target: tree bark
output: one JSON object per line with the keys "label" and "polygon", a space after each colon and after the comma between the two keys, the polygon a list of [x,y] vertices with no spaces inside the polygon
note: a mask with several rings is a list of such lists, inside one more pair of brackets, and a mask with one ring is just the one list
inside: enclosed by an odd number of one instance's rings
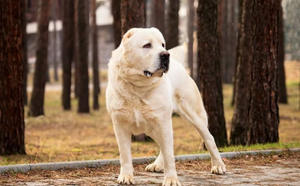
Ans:
{"label": "tree bark", "polygon": [[25,35],[24,30],[24,8],[25,6],[24,1],[11,0],[9,1],[1,1],[0,14],[0,23],[1,27],[0,32],[0,155],[21,154],[25,154],[24,134],[25,128],[24,120],[23,85],[23,74],[24,72],[23,67],[24,47],[23,43]]}
{"label": "tree bark", "polygon": [[164,37],[165,35],[165,1],[163,0],[153,0],[152,13],[151,24],[154,28],[155,27],[160,30]]}
{"label": "tree bark", "polygon": [[[74,80],[75,84],[74,91],[75,98],[77,98],[78,100],[79,90],[79,53],[78,34],[78,15],[77,10],[78,12],[77,4],[78,3],[74,2],[74,19],[75,31],[74,48],[74,61],[75,75]],[[73,0],[76,1],[78,0]]]}
{"label": "tree bark", "polygon": [[53,36],[53,50],[54,56],[53,60],[54,70],[54,81],[57,82],[58,82],[58,70],[57,53],[57,30],[56,26],[57,16],[57,0],[54,0],[53,3],[53,8],[52,6],[53,10],[52,9],[53,13],[53,21],[54,25]]}
{"label": "tree bark", "polygon": [[44,99],[45,87],[47,79],[48,63],[47,65],[48,47],[48,37],[49,33],[48,31],[50,10],[51,4],[51,0],[44,0],[40,2],[38,21],[37,46],[36,55],[36,59],[34,77],[34,82],[32,94],[29,108],[29,112],[28,115],[36,117],[37,116],[44,115]]}
{"label": "tree bark", "polygon": [[194,68],[194,61],[193,57],[194,53],[193,47],[194,41],[193,37],[194,29],[194,13],[195,9],[194,4],[194,0],[189,0],[188,3],[188,19],[187,23],[188,23],[187,27],[188,31],[188,62],[190,70],[190,75],[194,80],[194,72],[193,74]]}
{"label": "tree bark", "polygon": [[208,115],[208,126],[209,130],[214,137],[218,147],[228,146],[227,137],[224,114],[222,89],[221,78],[219,52],[218,38],[217,29],[217,10],[218,0],[199,0],[198,11],[197,9],[198,17],[198,31],[197,35],[198,43],[198,72],[200,72],[200,87],[201,87],[204,105]]}
{"label": "tree bark", "polygon": [[62,50],[62,54],[63,76],[63,80],[62,101],[62,105],[64,110],[71,110],[71,87],[72,67],[72,63],[74,56],[74,52],[75,32],[75,28],[74,23],[75,25],[74,14],[74,0],[64,0],[63,3],[63,9],[64,14],[63,19],[63,28],[62,32],[63,32]]}
{"label": "tree bark", "polygon": [[279,121],[277,100],[278,98],[278,81],[277,70],[278,50],[277,52],[278,44],[278,33],[279,15],[280,1],[268,1],[254,0],[253,8],[251,7],[253,11],[252,21],[253,25],[252,29],[253,33],[252,38],[252,45],[253,57],[251,61],[251,72],[250,97],[249,120],[249,129],[247,133],[247,145],[258,143],[270,143],[279,141],[278,130]]}
{"label": "tree bark", "polygon": [[236,85],[236,78],[238,62],[240,54],[240,42],[242,33],[241,32],[242,22],[243,10],[243,6],[244,0],[238,0],[238,20],[237,37],[236,54],[235,68],[234,72],[235,71],[233,79],[233,91],[232,95],[231,106],[234,106],[235,101]]}
{"label": "tree bark", "polygon": [[224,79],[223,77],[223,73],[225,70],[226,64],[225,66],[226,61],[226,57],[227,53],[226,54],[227,36],[227,30],[228,32],[227,23],[227,8],[228,0],[222,0],[218,2],[218,31],[219,41],[220,55],[221,71],[222,79]]}
{"label": "tree bark", "polygon": [[88,65],[88,29],[89,25],[88,18],[87,18],[89,14],[88,11],[87,3],[84,1],[80,0],[76,0],[77,9],[76,14],[77,12],[78,25],[77,29],[78,33],[76,39],[78,43],[78,48],[79,54],[78,52],[79,57],[78,64],[78,76],[78,113],[89,113],[89,86]]}
{"label": "tree bark", "polygon": [[113,23],[114,34],[114,38],[115,48],[116,48],[120,45],[122,37],[121,22],[121,0],[112,0],[112,12],[114,20]]}
{"label": "tree bark", "polygon": [[179,35],[179,15],[180,1],[178,0],[170,0],[169,2],[167,18],[167,26],[166,31],[167,29],[166,40],[166,48],[169,49],[170,49],[179,45],[178,39]]}
{"label": "tree bark", "polygon": [[233,83],[234,73],[236,59],[236,55],[237,33],[237,16],[236,12],[237,0],[225,0],[222,15],[225,17],[221,20],[226,21],[222,23],[221,22],[222,26],[221,32],[223,32],[222,37],[221,49],[223,50],[222,55],[221,63],[222,73],[222,82],[227,84],[231,84]]}
{"label": "tree bark", "polygon": [[121,21],[122,35],[123,35],[131,28],[137,27],[144,28],[145,26],[146,21],[145,20],[145,14],[144,12],[145,8],[145,4],[144,0],[129,0],[125,1],[121,1]]}
{"label": "tree bark", "polygon": [[96,20],[96,0],[92,0],[92,45],[93,69],[93,109],[95,110],[99,110],[99,101],[100,87],[99,73],[98,54],[98,38]]}
{"label": "tree bark", "polygon": [[[26,28],[27,24],[26,17],[26,5],[24,5],[24,11],[22,11],[22,29],[23,29],[22,31],[24,35],[24,37],[22,37],[23,41],[23,50],[24,48],[23,57],[23,86],[24,84],[23,93],[23,99],[24,105],[28,105],[27,87],[28,71],[28,65],[27,48],[27,37]],[[22,2],[26,3],[23,1],[22,1]]]}
{"label": "tree bark", "polygon": [[281,5],[280,4],[279,15],[279,24],[278,29],[279,27],[278,34],[278,66],[279,84],[279,103],[287,104],[288,103],[288,99],[287,94],[286,84],[285,80],[286,80],[285,76],[284,57],[285,53],[284,40],[284,29],[283,14],[283,10]]}
{"label": "tree bark", "polygon": [[253,53],[252,52],[252,43],[251,39],[253,34],[252,33],[252,22],[250,21],[252,17],[252,9],[248,7],[253,7],[253,0],[243,0],[242,11],[241,30],[241,34],[238,53],[239,53],[237,64],[237,69],[235,79],[236,79],[235,86],[235,94],[234,92],[235,97],[234,112],[231,127],[230,144],[235,145],[246,145],[247,141],[247,134],[249,119],[248,121],[249,116],[248,113],[250,106],[250,85],[251,81],[250,72],[250,65],[252,58]]}

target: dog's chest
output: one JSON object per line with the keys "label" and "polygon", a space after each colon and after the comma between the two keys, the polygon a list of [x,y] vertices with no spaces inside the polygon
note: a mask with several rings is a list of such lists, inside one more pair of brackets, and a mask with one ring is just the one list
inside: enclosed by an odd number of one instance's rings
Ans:
{"label": "dog's chest", "polygon": [[123,100],[122,104],[120,105],[121,107],[117,110],[116,115],[119,121],[122,121],[123,124],[128,126],[134,134],[142,133],[146,133],[152,129],[154,123],[157,123],[157,118],[160,117],[156,109],[153,109],[149,103],[147,101],[139,99],[136,99],[132,100]]}
{"label": "dog's chest", "polygon": [[151,120],[155,118],[155,111],[153,111],[153,110],[150,105],[149,105],[142,100],[138,100],[134,101],[130,101],[130,103],[126,103],[131,105],[129,107],[125,107],[129,115],[131,115],[131,122],[134,122],[137,127],[141,127],[141,126],[151,122]]}
{"label": "dog's chest", "polygon": [[133,112],[136,126],[139,127],[142,125],[144,125],[146,122],[146,120],[144,116],[141,112],[141,111],[137,109],[133,109]]}

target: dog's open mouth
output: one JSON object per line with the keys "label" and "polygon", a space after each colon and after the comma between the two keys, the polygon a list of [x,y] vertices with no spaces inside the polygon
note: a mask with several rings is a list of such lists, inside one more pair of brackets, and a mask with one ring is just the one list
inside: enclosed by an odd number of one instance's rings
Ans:
{"label": "dog's open mouth", "polygon": [[145,70],[144,73],[145,76],[150,77],[151,77],[156,74],[156,75],[161,77],[163,73],[167,73],[168,72],[168,68],[161,68],[159,69],[153,73],[149,71]]}

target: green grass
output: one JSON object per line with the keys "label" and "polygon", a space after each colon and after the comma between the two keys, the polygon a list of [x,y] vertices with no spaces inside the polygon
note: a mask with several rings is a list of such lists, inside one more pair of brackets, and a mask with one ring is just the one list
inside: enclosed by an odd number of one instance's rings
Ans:
{"label": "green grass", "polygon": [[220,152],[224,152],[241,151],[258,150],[262,150],[279,149],[287,149],[296,148],[300,147],[300,142],[283,143],[279,142],[280,143],[273,143],[261,144],[257,144],[249,146],[240,146],[242,145],[236,146],[231,146],[218,149],[220,150]]}

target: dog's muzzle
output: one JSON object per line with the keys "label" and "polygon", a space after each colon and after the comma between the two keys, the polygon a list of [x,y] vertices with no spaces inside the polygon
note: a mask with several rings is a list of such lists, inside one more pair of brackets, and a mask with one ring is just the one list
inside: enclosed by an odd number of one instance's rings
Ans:
{"label": "dog's muzzle", "polygon": [[150,77],[154,75],[152,74],[161,74],[159,75],[160,77],[164,74],[162,73],[167,73],[167,72],[169,69],[170,56],[169,52],[165,51],[164,51],[159,54],[160,56],[160,65],[158,69],[154,72],[153,73],[149,71],[145,70],[144,73],[145,76]]}
{"label": "dog's muzzle", "polygon": [[169,52],[165,51],[164,51],[160,53],[160,59],[161,63],[160,65],[161,69],[165,69],[164,72],[167,72],[169,68],[169,60],[170,62],[169,58],[170,56]]}

